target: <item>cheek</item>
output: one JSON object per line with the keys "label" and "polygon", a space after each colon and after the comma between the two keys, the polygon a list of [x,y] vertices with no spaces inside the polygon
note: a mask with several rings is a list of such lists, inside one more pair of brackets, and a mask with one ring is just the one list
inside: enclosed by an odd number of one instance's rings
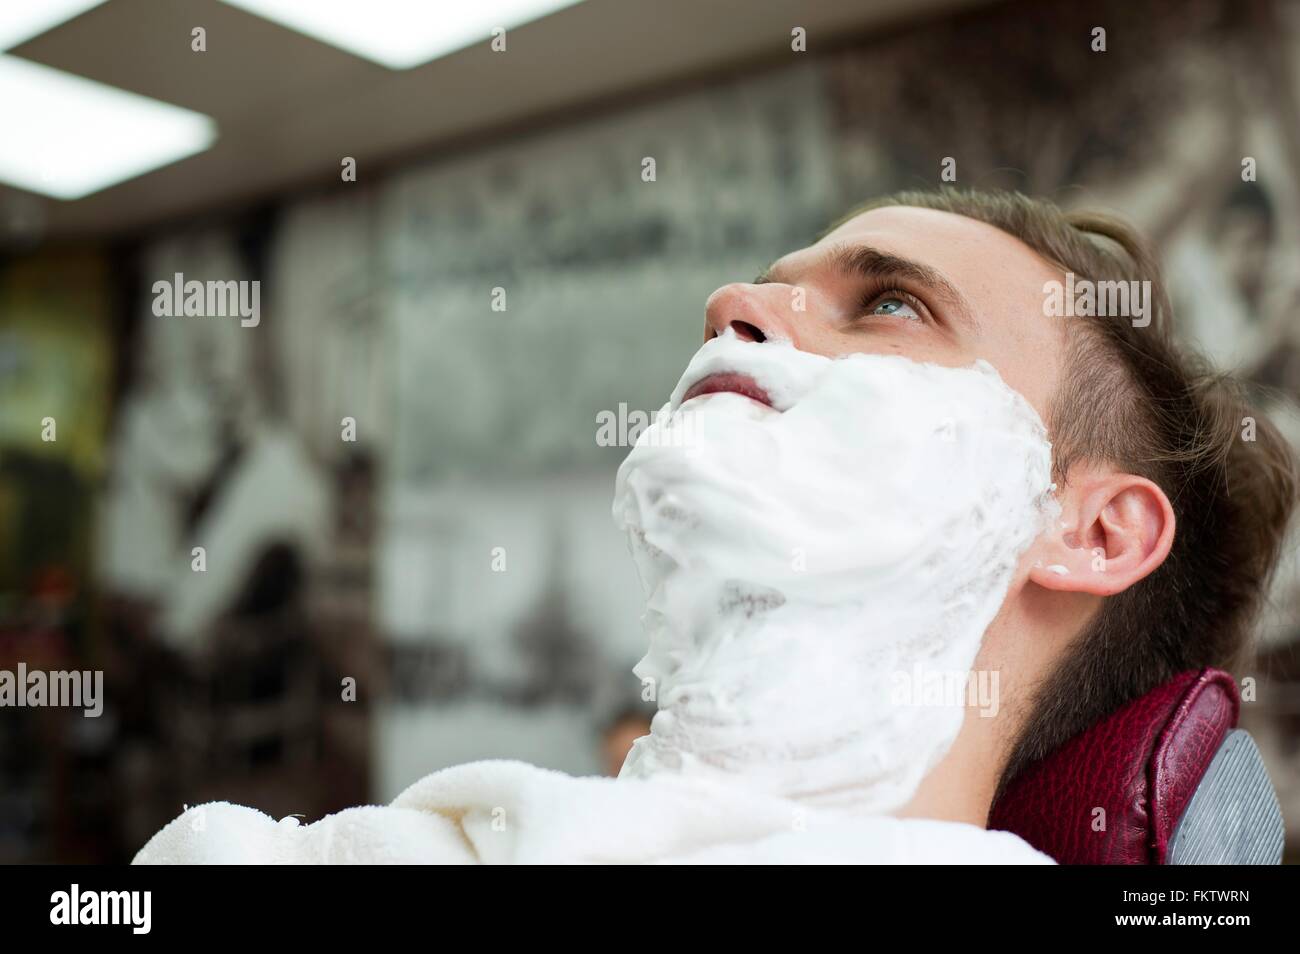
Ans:
{"label": "cheek", "polygon": [[865,337],[847,333],[827,324],[819,323],[809,323],[796,329],[793,344],[801,351],[830,358],[834,358],[854,353],[890,353],[876,348],[881,342],[874,342]]}
{"label": "cheek", "polygon": [[934,364],[946,367],[963,367],[971,364],[976,357],[954,348],[952,342],[936,340],[932,329],[891,323],[883,318],[877,325],[857,324],[848,329],[829,327],[812,328],[795,343],[800,349],[829,357],[839,357],[851,354],[883,355],[887,356],[900,355],[917,362]]}
{"label": "cheek", "polygon": [[900,355],[919,361],[929,360],[918,355],[915,348],[909,346],[898,338],[884,335],[843,335],[833,344],[833,350],[822,352],[828,356],[835,357],[850,354],[862,354],[887,356]]}
{"label": "cheek", "polygon": [[890,329],[872,333],[846,336],[842,353],[855,353],[902,356],[916,362],[952,368],[969,367],[978,357],[962,349],[956,349],[950,342],[937,342],[929,335],[908,333],[907,329]]}
{"label": "cheek", "polygon": [[1047,414],[1057,374],[1055,357],[1045,360],[1046,355],[1052,354],[1052,348],[1045,346],[1035,352],[1030,346],[1004,349],[999,353],[980,355],[994,367],[1007,385],[1022,395],[1030,404],[1045,423],[1048,419]]}

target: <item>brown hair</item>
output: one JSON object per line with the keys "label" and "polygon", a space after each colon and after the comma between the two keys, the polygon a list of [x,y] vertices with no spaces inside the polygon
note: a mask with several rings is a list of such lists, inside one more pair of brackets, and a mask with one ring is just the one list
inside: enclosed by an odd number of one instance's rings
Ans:
{"label": "brown hair", "polygon": [[[1150,281],[1150,324],[1140,328],[1121,315],[1069,320],[1063,376],[1048,413],[1056,481],[1064,486],[1076,460],[1103,461],[1153,481],[1167,494],[1175,514],[1176,532],[1170,553],[1160,568],[1124,591],[1106,598],[1052,673],[1035,689],[1026,718],[1001,777],[1000,789],[1018,772],[1123,705],[1183,671],[1208,666],[1236,670],[1250,658],[1252,622],[1266,592],[1296,496],[1295,464],[1291,449],[1268,421],[1251,410],[1240,384],[1177,344],[1173,337],[1171,308],[1155,258],[1128,225],[1101,214],[1063,211],[1052,203],[1014,193],[947,190],[902,192],[870,202],[852,214],[883,206],[912,206],[949,212],[987,223],[1015,237],[1078,281]],[[1252,421],[1255,440],[1245,439]]]}

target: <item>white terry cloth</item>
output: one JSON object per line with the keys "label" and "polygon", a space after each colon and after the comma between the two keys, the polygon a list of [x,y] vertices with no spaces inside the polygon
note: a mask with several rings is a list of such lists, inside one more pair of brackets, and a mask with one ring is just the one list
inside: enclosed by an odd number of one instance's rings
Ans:
{"label": "white terry cloth", "polygon": [[1051,860],[1014,835],[959,823],[879,817],[854,817],[696,777],[613,778],[573,777],[518,761],[488,760],[459,765],[430,774],[408,788],[387,807],[353,807],[303,827],[290,818],[280,822],[257,810],[221,802],[191,808],[157,833],[136,856],[134,864],[265,863],[287,864],[364,863],[889,863],[1052,864]]}

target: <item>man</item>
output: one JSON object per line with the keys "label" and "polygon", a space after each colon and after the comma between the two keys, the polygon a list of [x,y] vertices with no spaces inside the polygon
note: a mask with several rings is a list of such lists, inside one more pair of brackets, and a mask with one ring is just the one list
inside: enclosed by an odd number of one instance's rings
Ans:
{"label": "man", "polygon": [[[1268,422],[1255,418],[1228,380],[1205,374],[1171,342],[1169,305],[1153,262],[1127,229],[1102,217],[1074,216],[1016,194],[904,193],[852,214],[813,245],[783,257],[754,282],[721,287],[707,302],[705,341],[666,409],[620,470],[614,513],[629,534],[647,595],[651,650],[636,671],[658,694],[659,712],[616,780],[572,779],[517,763],[472,763],[428,775],[386,808],[358,808],[288,832],[251,810],[209,805],[204,835],[177,818],[136,860],[726,861],[1047,862],[1017,838],[982,828],[1001,783],[1127,701],[1188,668],[1234,665],[1248,648],[1249,627],[1275,562],[1295,494],[1290,454]],[[928,697],[930,676],[955,671],[966,688],[987,676],[978,706]]]}

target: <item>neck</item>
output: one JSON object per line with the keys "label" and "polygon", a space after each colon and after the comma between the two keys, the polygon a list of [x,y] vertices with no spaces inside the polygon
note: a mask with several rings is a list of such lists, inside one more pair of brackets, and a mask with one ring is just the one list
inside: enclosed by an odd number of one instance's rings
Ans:
{"label": "neck", "polygon": [[909,801],[893,814],[902,818],[922,818],[963,823],[985,827],[992,804],[1005,754],[999,739],[993,730],[995,720],[982,718],[976,709],[967,709],[960,734],[946,755],[923,780]]}
{"label": "neck", "polygon": [[[917,787],[948,760],[941,756],[965,724],[964,711],[923,698],[912,661],[936,650],[933,627],[913,616],[878,618],[862,607],[826,609],[780,602],[780,596],[755,592],[729,593],[731,609],[724,613],[646,613],[651,648],[634,672],[657,687],[659,707],[650,735],[637,741],[622,773],[632,777],[671,773],[712,777],[812,806],[866,815],[896,813],[920,792]],[[932,664],[937,669],[968,672],[980,635],[976,629],[945,645]],[[962,809],[962,821],[980,814],[975,802]],[[922,811],[937,812],[936,802],[927,798]],[[730,605],[715,594],[708,606]]]}

